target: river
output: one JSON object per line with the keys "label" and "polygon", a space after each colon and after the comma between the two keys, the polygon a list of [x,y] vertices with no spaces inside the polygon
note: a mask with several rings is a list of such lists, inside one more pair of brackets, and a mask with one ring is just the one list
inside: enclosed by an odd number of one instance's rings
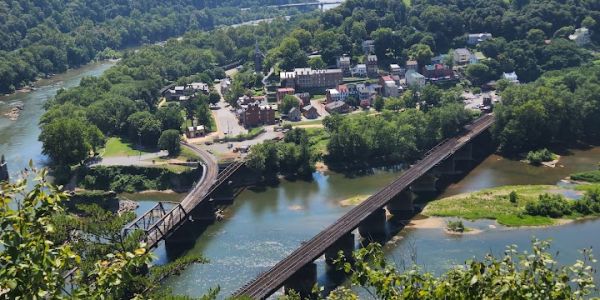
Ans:
{"label": "river", "polygon": [[[304,241],[311,238],[350,209],[339,204],[340,200],[357,195],[371,193],[389,183],[399,174],[399,170],[387,170],[377,169],[360,176],[349,177],[334,173],[313,173],[313,182],[297,181],[282,181],[278,186],[244,191],[235,199],[235,203],[225,210],[225,220],[208,227],[188,253],[204,254],[211,262],[207,264],[190,266],[179,275],[171,278],[164,284],[178,294],[197,296],[201,295],[211,288],[221,286],[221,297],[225,297],[259,273],[266,270],[295,249]],[[522,249],[526,249],[532,237],[555,239],[552,250],[560,250],[560,262],[571,263],[578,255],[577,250],[586,247],[600,248],[600,239],[594,238],[600,228],[600,220],[591,220],[557,227],[530,229],[508,229],[501,227],[489,230],[490,221],[473,222],[467,225],[486,231],[480,235],[448,236],[440,229],[415,229],[403,230],[386,245],[385,250],[390,260],[400,263],[407,260],[407,255],[416,251],[416,263],[430,271],[439,272],[456,263],[462,263],[466,258],[481,257],[490,251],[500,255],[507,245],[516,244]],[[569,155],[563,156],[557,168],[534,167],[518,162],[491,155],[470,172],[465,178],[447,188],[443,196],[509,184],[554,184],[574,171],[593,170],[600,159],[600,147],[586,150],[573,150]],[[168,261],[164,248],[158,248],[157,264]],[[325,274],[323,258],[318,262],[319,274]],[[329,279],[325,276],[319,276],[320,284],[327,284]]]}
{"label": "river", "polygon": [[2,114],[9,109],[10,105],[17,102],[23,102],[24,108],[16,121],[12,121],[3,116],[0,116],[0,154],[4,154],[7,161],[11,178],[14,178],[24,168],[28,166],[29,160],[33,160],[34,166],[42,166],[46,165],[47,160],[46,156],[42,154],[42,144],[38,140],[40,130],[38,126],[39,120],[44,111],[43,105],[48,99],[53,98],[59,89],[73,87],[79,84],[82,77],[89,76],[98,76],[116,63],[112,61],[103,61],[96,63],[92,63],[80,68],[68,70],[67,72],[54,76],[49,79],[42,79],[35,84],[40,88],[30,92],[20,92],[5,96],[0,96],[0,111]]}

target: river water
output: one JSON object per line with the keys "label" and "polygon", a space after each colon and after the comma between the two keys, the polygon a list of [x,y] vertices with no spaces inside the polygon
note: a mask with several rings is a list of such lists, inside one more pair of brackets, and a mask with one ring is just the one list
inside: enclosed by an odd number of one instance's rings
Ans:
{"label": "river water", "polygon": [[37,140],[40,132],[38,125],[40,117],[44,112],[43,106],[46,101],[54,96],[59,89],[71,87],[78,85],[82,77],[89,76],[97,76],[116,63],[111,61],[102,61],[104,62],[92,63],[77,69],[72,69],[62,74],[57,75],[49,79],[40,80],[35,84],[40,87],[33,91],[25,93],[21,92],[6,96],[0,96],[0,111],[2,114],[8,110],[11,104],[21,101],[24,105],[24,109],[19,117],[16,121],[12,121],[2,115],[0,118],[0,154],[4,154],[7,160],[11,178],[14,178],[24,168],[28,166],[29,160],[33,160],[34,166],[42,166],[46,165],[46,158],[42,153],[42,144]]}
{"label": "river water", "polygon": [[[225,297],[258,274],[272,266],[294,250],[304,241],[309,239],[347,212],[351,208],[340,205],[340,200],[357,195],[372,193],[392,181],[401,171],[378,169],[363,175],[350,177],[333,173],[324,174],[318,173],[313,174],[313,182],[297,181],[282,181],[278,186],[244,191],[235,199],[235,203],[226,209],[226,219],[208,227],[189,252],[204,255],[211,261],[207,264],[190,266],[179,275],[171,278],[164,284],[176,293],[194,296],[202,295],[210,288],[221,286],[221,297]],[[572,263],[578,255],[578,249],[593,246],[600,249],[600,239],[596,237],[600,226],[600,220],[591,220],[558,227],[530,229],[508,229],[501,227],[490,229],[491,221],[483,221],[467,224],[485,231],[479,235],[448,236],[440,229],[413,229],[403,230],[386,245],[385,249],[389,258],[401,265],[403,261],[411,264],[415,256],[417,264],[430,271],[439,272],[468,258],[481,257],[490,251],[500,255],[507,245],[516,244],[522,249],[528,248],[532,237],[555,239],[552,249],[561,251],[559,258],[562,263]],[[457,183],[449,186],[442,196],[509,184],[554,184],[573,172],[594,169],[600,158],[600,147],[586,150],[574,150],[568,155],[563,157],[557,168],[532,167],[522,163],[491,155]],[[161,263],[167,261],[164,249],[159,248],[157,262]],[[324,274],[324,263],[322,258],[318,263],[319,274]],[[325,276],[320,276],[320,284],[326,284],[329,279]]]}

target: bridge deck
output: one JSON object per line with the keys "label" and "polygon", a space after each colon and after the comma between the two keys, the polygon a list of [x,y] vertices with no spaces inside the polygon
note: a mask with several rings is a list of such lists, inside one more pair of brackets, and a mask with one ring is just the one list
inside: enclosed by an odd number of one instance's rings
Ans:
{"label": "bridge deck", "polygon": [[376,210],[384,206],[417,179],[460,149],[472,139],[490,127],[494,121],[493,115],[485,115],[466,127],[466,131],[460,136],[449,139],[430,150],[423,158],[407,170],[396,180],[376,193],[344,215],[333,224],[302,245],[288,256],[266,272],[261,274],[255,279],[236,292],[236,296],[244,295],[256,299],[264,299],[283,286],[284,282],[304,266],[314,261],[319,257],[341,237],[357,228],[360,224],[364,220]]}

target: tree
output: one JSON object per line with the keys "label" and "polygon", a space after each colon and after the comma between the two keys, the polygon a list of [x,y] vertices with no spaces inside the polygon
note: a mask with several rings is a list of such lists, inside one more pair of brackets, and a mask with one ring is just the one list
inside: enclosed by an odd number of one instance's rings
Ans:
{"label": "tree", "polygon": [[527,40],[531,43],[535,45],[542,45],[546,39],[546,35],[545,34],[542,30],[534,28],[535,29],[530,29],[527,33]]}
{"label": "tree", "polygon": [[144,146],[155,148],[157,145],[158,140],[161,134],[161,130],[162,126],[161,121],[154,116],[150,113],[146,111],[142,112],[137,112],[133,114],[127,119],[129,131],[129,138],[133,141],[139,143]]}
{"label": "tree", "polygon": [[416,44],[412,46],[411,47],[409,51],[409,55],[418,62],[419,66],[424,66],[430,63],[431,63],[431,59],[434,55],[431,49],[428,45],[422,44]]}
{"label": "tree", "polygon": [[284,38],[280,45],[277,49],[278,56],[281,60],[280,67],[284,70],[291,70],[295,68],[307,66],[308,62],[308,57],[304,51],[300,47],[298,40],[288,37]]}
{"label": "tree", "polygon": [[327,65],[320,56],[314,56],[316,57],[311,57],[308,62],[309,67],[310,67],[314,69],[324,69],[328,66]]}
{"label": "tree", "polygon": [[375,98],[374,107],[376,111],[381,111],[383,109],[385,102],[383,98],[384,97],[379,96]]}
{"label": "tree", "polygon": [[487,65],[480,63],[468,65],[465,71],[467,77],[471,82],[475,86],[479,86],[485,83],[491,79],[491,71]]}
{"label": "tree", "polygon": [[97,127],[79,119],[58,118],[42,126],[42,130],[38,139],[42,142],[42,152],[50,157],[56,163],[60,165],[69,165],[79,163],[89,156],[90,152],[103,144],[104,137]]}
{"label": "tree", "polygon": [[[0,201],[0,238],[3,246],[0,250],[0,288],[2,295],[8,299],[32,298],[59,299],[64,297],[63,290],[65,284],[64,273],[68,271],[82,266],[82,258],[72,248],[68,240],[55,241],[53,238],[57,229],[56,216],[64,211],[62,204],[68,198],[67,194],[47,181],[46,170],[36,171],[30,163],[31,172],[36,176],[32,187],[27,186],[28,180],[20,180],[15,183],[2,182],[2,193]],[[80,267],[75,273],[72,294],[79,298],[97,299],[104,298],[112,298],[116,299],[124,297],[129,293],[130,285],[136,272],[150,262],[150,255],[142,244],[133,251],[115,251],[92,264],[91,272],[84,274]],[[16,201],[19,205],[13,206]]]}
{"label": "tree", "polygon": [[208,96],[208,100],[211,104],[215,105],[220,102],[221,97],[219,93],[212,91],[211,91]]}
{"label": "tree", "polygon": [[295,96],[291,95],[285,95],[281,102],[280,106],[279,104],[279,109],[280,113],[284,114],[288,114],[291,109],[295,107],[295,108],[299,108],[300,107],[300,103],[299,99]]}
{"label": "tree", "polygon": [[590,29],[595,27],[596,23],[595,19],[590,16],[587,16],[582,20],[581,25],[583,27],[590,28]]}
{"label": "tree", "polygon": [[171,129],[180,130],[182,125],[184,121],[182,114],[181,108],[176,104],[171,104],[166,107],[161,108],[157,111],[156,116],[160,121],[162,125],[161,129],[166,130]]}
{"label": "tree", "polygon": [[179,131],[174,129],[170,129],[162,132],[158,142],[158,147],[163,150],[168,150],[169,156],[174,157],[178,155],[181,151],[181,144],[180,146],[181,137]]}

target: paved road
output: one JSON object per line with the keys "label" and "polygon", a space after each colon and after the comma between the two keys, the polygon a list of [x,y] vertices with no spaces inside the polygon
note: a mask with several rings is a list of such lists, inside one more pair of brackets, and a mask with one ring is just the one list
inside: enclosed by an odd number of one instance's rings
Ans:
{"label": "paved road", "polygon": [[140,155],[123,156],[107,157],[102,157],[101,160],[92,163],[88,166],[146,166],[153,165],[152,159],[167,156],[168,152],[164,150],[158,152],[152,153],[148,153]]}
{"label": "paved road", "polygon": [[241,133],[247,133],[247,130],[243,126],[239,125],[238,120],[234,112],[231,111],[230,108],[224,98],[222,93],[220,84],[215,85],[217,91],[221,96],[221,101],[217,104],[219,108],[211,110],[216,121],[217,129],[219,137],[223,137],[226,135],[237,135]]}

